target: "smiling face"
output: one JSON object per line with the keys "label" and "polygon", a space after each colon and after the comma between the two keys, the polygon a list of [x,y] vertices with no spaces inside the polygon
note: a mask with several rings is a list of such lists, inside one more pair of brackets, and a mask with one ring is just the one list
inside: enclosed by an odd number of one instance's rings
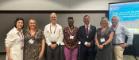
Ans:
{"label": "smiling face", "polygon": [[118,17],[114,16],[113,18],[112,16],[112,25],[116,26],[117,25],[119,21]]}
{"label": "smiling face", "polygon": [[108,27],[108,19],[106,17],[102,17],[102,19],[100,23],[100,26],[103,28]]}
{"label": "smiling face", "polygon": [[68,18],[68,24],[70,27],[74,26],[74,22],[73,18]]}
{"label": "smiling face", "polygon": [[23,22],[24,24],[23,20],[18,20],[16,23],[16,28],[18,29],[22,29],[23,27]]}
{"label": "smiling face", "polygon": [[101,23],[101,27],[108,27],[108,22],[106,20],[102,20]]}
{"label": "smiling face", "polygon": [[90,21],[90,17],[87,15],[88,16],[84,16],[83,21],[85,25],[89,25]]}
{"label": "smiling face", "polygon": [[56,24],[57,22],[57,18],[56,13],[52,13],[50,16],[50,20],[52,24]]}
{"label": "smiling face", "polygon": [[29,22],[29,29],[36,29],[37,25],[35,20],[34,19],[30,19]]}

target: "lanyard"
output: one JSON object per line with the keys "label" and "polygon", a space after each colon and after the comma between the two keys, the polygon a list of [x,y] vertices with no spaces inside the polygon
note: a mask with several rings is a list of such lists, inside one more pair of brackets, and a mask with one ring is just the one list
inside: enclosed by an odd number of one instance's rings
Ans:
{"label": "lanyard", "polygon": [[73,28],[73,30],[69,27],[68,26],[69,30],[69,34],[72,35],[74,31],[75,28]]}
{"label": "lanyard", "polygon": [[[52,34],[51,24],[50,26],[50,30],[51,34]],[[56,25],[54,32],[54,34],[55,34],[57,27]]]}

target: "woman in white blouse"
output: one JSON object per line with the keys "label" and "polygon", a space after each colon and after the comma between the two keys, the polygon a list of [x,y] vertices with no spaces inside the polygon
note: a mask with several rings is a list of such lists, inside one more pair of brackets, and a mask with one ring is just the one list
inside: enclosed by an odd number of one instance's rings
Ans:
{"label": "woman in white blouse", "polygon": [[9,31],[5,40],[6,54],[6,60],[23,60],[23,53],[24,39],[23,31],[22,30],[24,26],[23,27],[24,23],[24,19],[21,17],[20,17],[16,19],[15,22],[15,26]]}

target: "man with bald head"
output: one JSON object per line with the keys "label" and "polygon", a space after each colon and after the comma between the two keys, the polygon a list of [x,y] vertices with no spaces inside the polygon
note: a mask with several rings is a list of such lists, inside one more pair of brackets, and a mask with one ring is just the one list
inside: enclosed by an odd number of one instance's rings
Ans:
{"label": "man with bald head", "polygon": [[63,45],[63,33],[62,26],[57,23],[57,17],[56,13],[51,13],[50,16],[50,23],[49,24],[45,26],[44,30],[44,34],[46,41],[47,47],[47,51],[46,54],[47,52],[46,56],[47,60],[61,60],[60,57],[60,45]]}
{"label": "man with bald head", "polygon": [[[132,33],[128,31],[128,29],[119,23],[119,17],[115,16],[113,16],[112,19],[112,24],[111,28],[115,31],[115,35],[113,39],[114,50],[115,60],[123,60],[123,54],[125,47],[130,46],[128,45],[132,45],[133,41],[132,42],[133,38],[133,34]],[[126,43],[125,41],[125,38],[127,35],[128,39]]]}

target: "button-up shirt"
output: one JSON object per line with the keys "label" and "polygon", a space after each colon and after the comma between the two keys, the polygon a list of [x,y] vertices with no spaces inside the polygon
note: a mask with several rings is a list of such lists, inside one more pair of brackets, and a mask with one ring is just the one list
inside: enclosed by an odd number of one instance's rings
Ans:
{"label": "button-up shirt", "polygon": [[63,40],[63,33],[62,26],[58,24],[54,25],[53,26],[51,22],[50,24],[46,25],[44,29],[44,34],[46,41],[46,42],[48,45],[49,46],[53,43],[51,42],[55,42],[59,45],[64,45]]}
{"label": "button-up shirt", "polygon": [[19,32],[15,27],[9,31],[5,40],[5,46],[8,47],[12,47],[16,45],[17,46],[21,45],[22,48],[24,39],[23,31],[21,31]]}
{"label": "button-up shirt", "polygon": [[125,43],[125,39],[127,35],[128,38],[127,43],[127,45],[132,45],[133,43],[133,33],[129,32],[129,30],[127,28],[120,24],[118,24],[116,28],[111,27],[114,29],[115,33],[115,35],[113,39],[113,44],[118,44]]}

